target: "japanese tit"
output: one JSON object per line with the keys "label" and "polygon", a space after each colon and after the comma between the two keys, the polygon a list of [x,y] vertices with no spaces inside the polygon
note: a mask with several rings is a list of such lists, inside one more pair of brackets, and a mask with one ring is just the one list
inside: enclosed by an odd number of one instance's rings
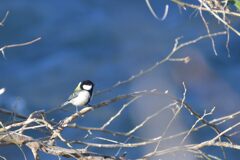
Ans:
{"label": "japanese tit", "polygon": [[69,96],[68,100],[61,105],[61,108],[66,105],[71,104],[77,107],[82,106],[84,106],[88,104],[91,99],[94,86],[94,84],[93,82],[89,80],[84,80],[86,81],[80,82],[79,83],[72,94]]}

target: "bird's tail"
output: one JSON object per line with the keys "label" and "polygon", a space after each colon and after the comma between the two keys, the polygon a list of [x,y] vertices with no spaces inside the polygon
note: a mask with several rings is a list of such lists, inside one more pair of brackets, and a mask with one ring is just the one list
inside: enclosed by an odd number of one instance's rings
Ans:
{"label": "bird's tail", "polygon": [[46,112],[48,114],[53,112],[57,110],[61,110],[62,108],[68,104],[69,104],[69,101],[67,101],[65,102],[59,106],[51,109],[50,110]]}
{"label": "bird's tail", "polygon": [[61,105],[59,109],[61,109],[68,104],[69,104],[69,101],[64,102],[62,105]]}

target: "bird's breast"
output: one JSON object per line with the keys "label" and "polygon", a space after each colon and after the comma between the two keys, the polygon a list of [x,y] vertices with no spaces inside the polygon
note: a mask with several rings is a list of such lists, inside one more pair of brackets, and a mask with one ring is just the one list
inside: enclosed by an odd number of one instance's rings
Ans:
{"label": "bird's breast", "polygon": [[71,103],[76,106],[82,106],[86,105],[89,101],[90,97],[90,93],[87,91],[81,91],[79,92],[77,97],[71,100]]}

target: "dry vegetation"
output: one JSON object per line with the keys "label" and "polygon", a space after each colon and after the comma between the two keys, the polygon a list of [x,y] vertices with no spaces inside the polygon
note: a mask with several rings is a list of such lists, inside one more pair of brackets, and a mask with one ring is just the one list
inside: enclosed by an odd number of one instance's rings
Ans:
{"label": "dry vegetation", "polygon": [[[226,158],[225,151],[226,148],[240,150],[240,145],[232,139],[238,134],[235,128],[239,128],[240,122],[233,121],[240,116],[240,111],[221,117],[210,119],[214,113],[214,107],[208,111],[205,110],[201,115],[194,110],[194,106],[190,106],[186,100],[187,88],[183,82],[183,93],[181,98],[172,96],[168,91],[148,90],[138,91],[117,96],[94,105],[90,107],[85,107],[80,110],[73,113],[59,121],[46,119],[48,115],[58,111],[60,108],[55,108],[48,111],[38,111],[26,116],[7,110],[0,107],[0,113],[10,116],[14,116],[15,121],[8,123],[0,122],[0,145],[6,145],[15,144],[21,151],[23,146],[27,146],[32,152],[35,159],[40,159],[38,153],[41,152],[59,157],[67,157],[77,159],[128,159],[128,153],[122,154],[121,150],[125,148],[136,148],[144,146],[152,146],[154,149],[138,159],[160,158],[165,155],[172,155],[178,152],[190,153],[196,156],[200,159],[222,159],[217,155],[213,155],[204,152],[204,149],[212,146],[220,148],[222,153],[222,157]],[[167,62],[179,62],[188,63],[191,57],[183,57],[177,54],[179,50],[206,39],[211,39],[213,50],[217,56],[214,38],[218,36],[227,36],[226,46],[228,47],[230,32],[240,35],[239,31],[231,25],[230,17],[240,17],[238,12],[231,9],[226,1],[212,0],[199,0],[194,4],[178,0],[170,0],[183,9],[193,9],[201,17],[206,28],[206,35],[202,35],[194,39],[183,42],[184,40],[180,38],[176,38],[171,51],[162,59],[158,61],[148,68],[142,70],[125,80],[118,82],[111,87],[101,91],[96,91],[94,96],[98,96],[107,92],[110,92],[116,88],[132,82],[137,79],[155,70],[159,67]],[[145,119],[133,128],[126,132],[122,132],[108,129],[112,122],[119,118],[122,113],[134,102],[147,96],[156,96],[167,97],[169,100],[169,104],[160,108],[151,115],[146,115]],[[98,127],[94,128],[86,126],[81,126],[76,123],[76,119],[82,119],[87,114],[91,114],[94,110],[101,109],[108,107],[115,103],[124,100],[128,102],[120,107],[118,112],[111,117],[105,123]],[[169,110],[173,113],[165,129],[160,136],[150,138],[140,137],[136,134],[137,131],[143,129],[147,123],[151,123],[151,120]],[[173,134],[169,135],[168,131],[176,119],[181,114],[182,110],[186,110],[190,116],[194,116],[196,120],[189,129]],[[84,137],[79,137],[79,139],[73,140],[63,137],[62,132],[67,129],[71,129],[73,132],[79,130],[86,131],[86,136],[90,135],[96,139],[100,140],[104,143],[84,141]],[[197,144],[188,143],[187,139],[194,133],[207,128],[215,133],[213,137],[203,140]],[[212,33],[204,16],[205,12],[211,15],[224,25],[224,31]],[[104,155],[89,151],[88,147],[95,148],[106,148],[116,150],[116,154],[112,155]],[[147,5],[154,16],[161,20],[167,19],[168,10],[169,6],[166,4],[163,18],[156,15],[151,5],[150,0],[146,0]],[[20,44],[15,44],[4,46],[0,49],[4,57],[5,49],[21,46],[29,45],[41,39],[38,38],[32,41]],[[44,136],[34,138],[27,134],[27,130],[34,130]],[[173,145],[166,148],[160,147],[162,143],[167,143],[173,141],[178,141],[178,145]],[[7,18],[8,12],[0,23],[2,27]],[[93,135],[101,131],[104,136],[98,137]],[[126,141],[117,141],[118,137],[124,137]],[[224,129],[221,127],[227,123],[228,127]],[[1,89],[0,94],[4,94],[5,89]],[[105,138],[112,134],[113,139]],[[0,155],[1,160],[6,158]],[[23,156],[27,159],[26,155],[22,152]],[[60,141],[63,145],[58,145]]]}

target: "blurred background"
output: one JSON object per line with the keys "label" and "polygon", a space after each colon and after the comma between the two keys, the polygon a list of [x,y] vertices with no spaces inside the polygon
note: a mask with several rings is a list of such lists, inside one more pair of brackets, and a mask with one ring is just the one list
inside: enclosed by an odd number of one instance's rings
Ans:
{"label": "blurred background", "polygon": [[[83,0],[61,1],[54,0],[50,1],[41,0],[29,1],[25,0],[12,2],[6,0],[2,0],[0,7],[0,17],[4,17],[7,10],[11,11],[4,26],[0,28],[0,46],[29,41],[38,37],[42,37],[41,41],[28,46],[5,50],[7,59],[0,58],[0,88],[5,87],[7,91],[4,95],[0,96],[0,104],[10,110],[26,115],[36,110],[49,109],[58,106],[66,100],[80,80],[90,79],[95,82],[95,91],[108,88],[120,80],[124,80],[143,69],[147,68],[163,58],[171,51],[176,37],[183,36],[181,43],[190,40],[207,33],[202,21],[197,13],[192,10],[182,10],[175,5],[166,0],[152,0],[152,5],[158,16],[163,14],[165,4],[170,4],[169,13],[165,21],[159,21],[153,17],[144,0],[118,0]],[[183,91],[182,81],[186,83],[187,91],[187,101],[199,114],[203,114],[204,109],[211,110],[215,105],[216,109],[210,118],[222,116],[239,110],[240,98],[239,45],[239,38],[230,33],[230,59],[226,47],[226,35],[215,38],[218,56],[215,56],[209,38],[181,50],[174,56],[179,57],[190,56],[191,60],[188,64],[177,62],[167,62],[154,71],[128,84],[115,89],[111,92],[93,98],[92,104],[96,104],[103,100],[122,94],[147,89],[157,89],[163,92],[167,89],[173,95],[181,98]],[[163,98],[151,97],[133,103],[109,129],[127,131],[135,126],[146,117],[170,102]],[[119,110],[124,101],[96,111],[79,120],[78,123],[87,126],[99,127]],[[137,134],[148,138],[158,136],[167,122],[171,113],[155,119],[147,125],[147,129],[139,130]],[[189,129],[196,119],[190,116],[185,118],[183,114],[174,125],[174,130],[181,131]],[[0,155],[10,159],[14,157],[13,152],[20,155],[21,151],[15,146],[0,148]],[[148,152],[153,148],[142,147],[136,150],[125,149],[121,152],[128,151],[127,156],[134,159]],[[214,32],[221,31],[225,28],[211,17],[206,15],[210,28]],[[192,143],[196,143],[215,134],[202,131],[202,136],[192,136],[188,141]],[[231,159],[236,159],[240,156],[240,152],[227,150],[227,156]],[[60,120],[70,113],[57,112],[49,117]],[[73,139],[85,134],[80,131],[74,134],[69,131],[63,134]],[[100,153],[113,154],[113,151],[98,149]],[[183,159],[195,160],[194,156],[179,156]],[[46,154],[42,154],[43,159],[54,158]],[[210,153],[219,152],[219,149],[211,148]],[[28,149],[24,149],[28,157],[32,156]],[[11,119],[4,119],[2,114],[0,120],[11,121]]]}

